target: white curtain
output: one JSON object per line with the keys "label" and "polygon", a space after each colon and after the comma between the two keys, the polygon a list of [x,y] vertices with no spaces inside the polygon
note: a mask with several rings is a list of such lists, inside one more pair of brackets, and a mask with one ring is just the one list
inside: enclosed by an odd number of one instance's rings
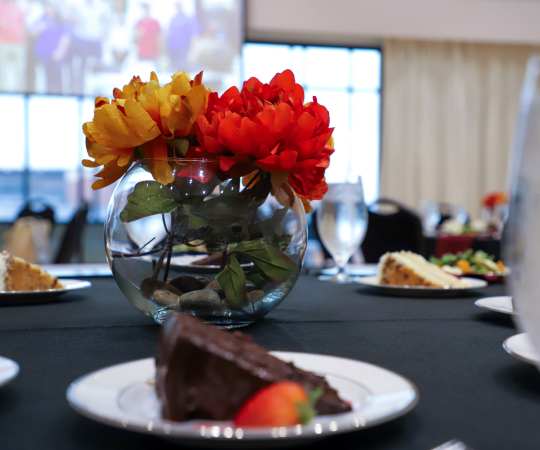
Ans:
{"label": "white curtain", "polygon": [[490,191],[505,190],[507,183],[507,169],[522,82],[528,57],[539,49],[528,46],[412,41],[406,40],[388,40],[384,44],[383,138],[381,180],[381,196],[390,197],[416,208],[421,208],[428,201],[446,201],[464,207],[474,216],[478,216],[482,196]]}

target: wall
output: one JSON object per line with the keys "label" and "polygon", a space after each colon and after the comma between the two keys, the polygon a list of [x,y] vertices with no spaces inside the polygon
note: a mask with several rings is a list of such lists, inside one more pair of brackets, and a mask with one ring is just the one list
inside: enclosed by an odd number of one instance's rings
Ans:
{"label": "wall", "polygon": [[329,42],[348,45],[355,45],[369,43],[380,44],[383,38],[392,37],[444,40],[459,40],[485,42],[540,43],[540,1],[534,0],[329,0],[247,0],[247,38],[256,40],[260,39],[322,43]]}

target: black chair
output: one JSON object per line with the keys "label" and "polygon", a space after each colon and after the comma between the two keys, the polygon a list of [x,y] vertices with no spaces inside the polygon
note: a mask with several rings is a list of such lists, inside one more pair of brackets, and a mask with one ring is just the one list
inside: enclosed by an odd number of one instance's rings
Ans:
{"label": "black chair", "polygon": [[37,219],[46,220],[51,223],[51,231],[55,224],[55,213],[53,208],[42,199],[31,199],[26,202],[18,213],[16,219],[27,217],[32,217]]}
{"label": "black chair", "polygon": [[420,217],[415,213],[396,201],[388,199],[379,199],[368,207],[368,224],[365,238],[362,244],[362,250],[366,263],[377,263],[382,255],[387,252],[392,251],[408,250],[418,253],[423,253],[423,246],[422,223]]}
{"label": "black chair", "polygon": [[82,262],[84,258],[83,247],[83,243],[84,233],[87,221],[88,211],[88,204],[85,203],[76,211],[71,220],[66,226],[65,230],[62,237],[58,251],[54,259],[54,263],[58,264],[63,263],[71,263],[75,257],[76,262]]}

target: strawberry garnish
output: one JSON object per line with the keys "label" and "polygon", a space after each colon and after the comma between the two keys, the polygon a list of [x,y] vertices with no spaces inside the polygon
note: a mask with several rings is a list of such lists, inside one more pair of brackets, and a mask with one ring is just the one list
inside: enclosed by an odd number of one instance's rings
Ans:
{"label": "strawberry garnish", "polygon": [[287,381],[272,384],[258,391],[243,404],[236,416],[234,420],[235,426],[244,427],[289,426],[308,423],[314,417],[316,413],[314,406],[322,392],[318,389],[309,393],[298,383]]}

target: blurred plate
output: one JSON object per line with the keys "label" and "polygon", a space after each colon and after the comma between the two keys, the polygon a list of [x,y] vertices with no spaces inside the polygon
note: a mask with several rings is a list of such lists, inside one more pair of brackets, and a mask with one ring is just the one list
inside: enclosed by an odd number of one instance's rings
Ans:
{"label": "blurred plate", "polygon": [[16,377],[19,371],[19,367],[17,363],[10,359],[0,356],[0,387],[8,383]]}
{"label": "blurred plate", "polygon": [[485,275],[477,274],[467,274],[467,277],[472,278],[481,279],[493,284],[500,283],[504,283],[509,275],[510,275],[510,271],[508,270],[503,274],[483,274]]}
{"label": "blurred plate", "polygon": [[0,304],[4,303],[4,300],[25,301],[31,301],[35,300],[38,301],[49,298],[59,296],[68,292],[72,292],[91,287],[91,283],[85,280],[69,279],[58,279],[65,286],[60,289],[51,289],[36,291],[0,291]]}
{"label": "blurred plate", "polygon": [[[217,264],[196,264],[196,262],[204,259],[209,255],[205,254],[184,254],[182,255],[174,255],[171,257],[170,266],[173,269],[196,273],[217,272],[221,271],[221,265]],[[153,263],[159,258],[153,256],[145,256],[140,259]],[[253,263],[241,263],[241,267],[245,268],[249,268],[253,266]]]}
{"label": "blurred plate", "polygon": [[480,289],[484,288],[488,285],[486,281],[472,278],[462,278],[460,279],[467,282],[470,286],[455,288],[437,288],[417,286],[393,286],[380,284],[377,276],[364,277],[359,278],[354,282],[376,293],[387,295],[412,297],[410,296],[423,297],[455,297]]}
{"label": "blurred plate", "polygon": [[504,350],[512,356],[519,360],[535,365],[539,364],[540,361],[527,336],[525,332],[520,334],[517,334],[507,339],[503,342],[503,346]]}
{"label": "blurred plate", "polygon": [[512,315],[514,314],[513,304],[512,303],[512,297],[508,296],[499,296],[495,297],[488,297],[476,300],[475,305],[481,308],[505,314]]}
{"label": "blurred plate", "polygon": [[318,373],[326,377],[328,381],[339,393],[341,397],[351,402],[352,411],[344,414],[317,416],[308,424],[288,427],[235,428],[231,422],[203,420],[197,421],[175,422],[164,420],[160,417],[159,403],[156,397],[153,382],[155,374],[155,363],[153,358],[145,359],[112,366],[89,374],[73,382],[67,390],[68,403],[79,413],[94,420],[122,429],[174,439],[183,444],[213,445],[256,446],[283,445],[318,439],[332,435],[359,430],[392,420],[410,411],[419,400],[415,386],[403,377],[380,367],[363,362],[325,355],[285,352],[271,352],[277,357],[292,362],[300,368]]}
{"label": "blurred plate", "polygon": [[79,264],[50,264],[42,265],[43,269],[52,275],[59,278],[68,278],[91,277],[111,277],[112,275],[111,269],[107,263],[83,263]]}
{"label": "blurred plate", "polygon": [[[375,275],[377,272],[378,264],[348,264],[345,268],[346,273],[351,276],[366,276]],[[332,267],[324,268],[319,271],[320,275],[329,276],[333,276],[337,274],[338,268],[336,266]]]}

